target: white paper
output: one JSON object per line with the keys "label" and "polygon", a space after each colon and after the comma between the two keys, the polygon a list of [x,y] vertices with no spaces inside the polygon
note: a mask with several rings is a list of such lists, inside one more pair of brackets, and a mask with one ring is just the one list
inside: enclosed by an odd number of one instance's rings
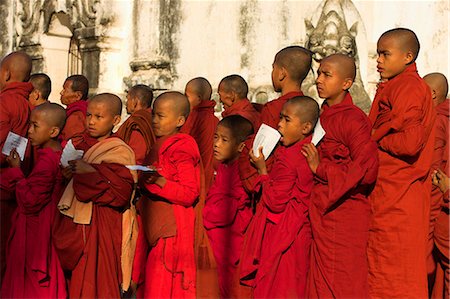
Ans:
{"label": "white paper", "polygon": [[262,124],[259,129],[255,137],[253,145],[253,152],[256,157],[260,156],[259,155],[259,147],[263,146],[263,154],[266,160],[267,159],[277,144],[281,136],[279,132],[266,124]]}
{"label": "white paper", "polygon": [[83,157],[84,151],[82,150],[76,150],[72,143],[71,138],[67,143],[65,147],[61,156],[60,162],[63,167],[67,167],[69,165],[68,161],[81,159]]}
{"label": "white paper", "polygon": [[20,160],[23,161],[28,141],[28,139],[19,135],[16,134],[10,131],[8,135],[2,150],[2,153],[8,156],[9,156],[11,150],[15,148],[18,153],[20,157]]}
{"label": "white paper", "polygon": [[316,124],[313,135],[311,143],[317,146],[318,144],[324,136],[325,134],[326,133],[321,124],[320,119],[319,119]]}
{"label": "white paper", "polygon": [[149,172],[156,172],[157,170],[150,168],[146,166],[138,165],[126,165],[127,168],[131,170],[139,170]]}

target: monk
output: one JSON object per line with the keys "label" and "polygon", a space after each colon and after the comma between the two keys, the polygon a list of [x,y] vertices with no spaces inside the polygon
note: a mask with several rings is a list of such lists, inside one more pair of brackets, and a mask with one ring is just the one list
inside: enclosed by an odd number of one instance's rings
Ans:
{"label": "monk", "polygon": [[189,114],[190,109],[188,100],[184,95],[178,92],[165,92],[156,98],[153,108],[153,128],[157,140],[148,157],[147,164],[153,166],[154,171],[149,174],[141,174],[139,186],[145,197],[140,199],[142,206],[141,213],[147,240],[151,247],[146,266],[144,298],[196,298],[196,265],[194,255],[194,205],[200,193],[200,170],[201,160],[197,144],[190,135],[179,133]]}
{"label": "monk", "polygon": [[[449,298],[450,291],[449,282],[449,272],[450,274],[449,265],[449,216],[448,212],[449,202],[449,191],[450,180],[446,173],[443,170],[439,169],[433,171],[432,181],[434,186],[438,186],[443,195],[444,198],[441,212],[438,217],[435,223],[435,228],[434,232],[436,249],[435,253],[438,262],[437,264],[436,277],[431,298]],[[447,166],[447,172],[448,170],[448,163]]]}
{"label": "monk", "polygon": [[202,77],[198,77],[189,81],[186,85],[185,90],[185,94],[190,104],[190,112],[185,124],[181,127],[180,132],[191,135],[197,143],[200,153],[203,166],[201,176],[204,181],[202,185],[199,200],[195,207],[195,253],[197,269],[197,297],[205,298],[210,297],[215,298],[219,296],[219,291],[216,264],[215,263],[212,250],[207,237],[202,218],[202,211],[205,203],[206,193],[210,187],[213,181],[214,174],[213,141],[215,129],[219,120],[214,114],[215,101],[211,100],[212,88],[208,80]]}
{"label": "monk", "polygon": [[214,183],[209,191],[203,211],[203,222],[210,240],[218,270],[218,275],[221,298],[237,298],[239,294],[239,281],[237,269],[244,239],[244,234],[252,217],[250,198],[243,188],[238,171],[238,157],[245,145],[244,141],[253,131],[252,123],[240,115],[231,115],[222,119],[217,126],[214,137],[214,156],[219,162]]}
{"label": "monk", "polygon": [[136,220],[130,208],[131,197],[134,185],[137,180],[137,174],[124,166],[135,164],[134,151],[120,139],[112,135],[112,130],[120,121],[122,106],[120,98],[112,94],[104,93],[94,96],[88,103],[86,121],[89,134],[97,139],[97,143],[90,148],[84,155],[82,159],[70,161],[68,167],[73,177],[66,188],[58,204],[59,212],[53,228],[54,242],[64,270],[70,273],[69,298],[121,298],[121,291],[128,291],[131,279],[131,271],[137,232]]}
{"label": "monk", "polygon": [[[449,249],[448,244],[449,240],[448,233],[448,197],[443,196],[444,191],[440,190],[440,184],[446,181],[435,180],[441,175],[438,171],[449,175],[449,166],[448,162],[449,156],[449,142],[448,138],[449,134],[449,110],[450,100],[445,98],[448,92],[448,82],[445,76],[440,73],[432,73],[427,75],[423,78],[430,88],[434,105],[437,113],[436,118],[435,125],[436,134],[434,148],[433,163],[431,168],[434,173],[434,178],[431,196],[431,205],[430,228],[428,242],[428,265],[429,287],[433,292],[433,298],[445,298],[444,294],[449,294],[448,279],[448,269]],[[436,281],[434,282],[434,274],[436,274]],[[434,229],[437,224],[438,230]]]}
{"label": "monk", "polygon": [[60,138],[63,142],[63,147],[70,138],[75,146],[83,140],[81,136],[86,129],[86,117],[87,103],[89,88],[89,83],[86,77],[82,75],[72,75],[67,78],[63,84],[63,88],[60,93],[60,100],[63,105],[66,105],[66,111],[67,117],[66,124],[61,134]]}
{"label": "monk", "polygon": [[67,298],[66,285],[63,271],[52,242],[52,226],[57,204],[64,187],[60,168],[61,146],[57,138],[64,125],[66,116],[64,108],[60,105],[47,103],[35,108],[31,114],[28,135],[31,144],[37,148],[38,159],[31,173],[26,178],[20,167],[20,159],[17,151],[12,150],[7,159],[10,167],[3,172],[0,178],[0,185],[11,192],[15,192],[18,206],[12,218],[12,228],[7,246],[7,267],[1,290],[1,298]]}
{"label": "monk", "polygon": [[247,97],[248,91],[248,86],[246,81],[239,75],[234,74],[225,77],[221,80],[218,87],[218,91],[220,98],[221,103],[223,104],[224,110],[222,113],[222,117],[224,117],[237,114],[242,116],[249,120],[252,124],[255,131],[259,128],[260,124],[260,113],[256,111],[256,110],[248,99]]}
{"label": "monk", "polygon": [[[280,97],[267,103],[262,107],[261,114],[261,122],[277,130],[280,112],[284,104],[287,100],[296,96],[302,96],[301,86],[303,81],[306,77],[311,67],[312,59],[311,52],[304,48],[299,46],[289,46],[279,51],[275,56],[272,66],[272,82],[274,90],[281,93]],[[253,146],[254,135],[246,140],[246,146],[241,155],[239,164],[240,170],[240,176],[247,191],[251,193],[255,193],[259,191],[255,189],[255,181],[258,175],[257,171],[254,166],[250,163],[248,157],[250,148]],[[269,172],[273,161],[270,156],[267,161],[267,165]]]}
{"label": "monk", "polygon": [[[6,56],[0,63],[0,149],[2,149],[6,140],[7,136],[10,131],[19,135],[25,137],[27,133],[30,111],[29,104],[27,100],[29,94],[33,88],[32,84],[28,82],[32,66],[31,58],[23,52],[13,52]],[[1,274],[0,278],[2,279],[6,268],[5,257],[5,248],[11,227],[11,217],[16,207],[16,203],[13,195],[5,190],[0,189],[0,211],[1,227],[0,231],[1,235],[0,242],[0,267]],[[5,155],[0,154],[0,174],[4,168],[8,166]],[[29,173],[27,167],[22,167],[26,174]]]}
{"label": "monk", "polygon": [[396,28],[383,33],[377,42],[377,69],[380,74],[381,80],[369,116],[372,123],[372,139],[378,143],[379,169],[376,185],[369,199],[371,206],[371,219],[368,244],[369,286],[370,296],[376,298],[427,298],[427,284],[426,251],[429,226],[431,183],[430,170],[434,147],[434,112],[430,89],[418,75],[415,61],[419,52],[419,42],[414,32],[404,28]]}
{"label": "monk", "polygon": [[314,185],[311,196],[310,216],[313,238],[311,249],[311,266],[308,278],[308,298],[368,298],[368,272],[366,248],[368,237],[370,210],[368,196],[375,183],[378,167],[377,147],[375,142],[371,140],[371,124],[365,113],[354,104],[349,92],[356,75],[356,68],[354,59],[342,54],[336,54],[324,58],[320,63],[316,85],[319,96],[325,100],[320,118],[321,124],[326,133],[317,148],[311,143],[304,145],[302,151],[314,175]]}
{"label": "monk", "polygon": [[33,107],[35,107],[48,102],[48,99],[51,92],[51,80],[49,76],[43,73],[38,73],[30,76],[29,82],[33,85],[33,89],[28,98],[29,104]]}
{"label": "monk", "polygon": [[243,284],[253,287],[253,298],[304,298],[307,274],[309,267],[309,252],[311,241],[311,231],[308,216],[308,209],[311,190],[313,186],[313,175],[308,166],[306,159],[299,153],[303,145],[311,141],[312,132],[319,116],[319,108],[317,102],[309,97],[302,96],[290,99],[283,105],[278,126],[278,130],[282,136],[274,154],[274,162],[270,173],[267,169],[265,158],[260,147],[258,156],[251,150],[250,159],[257,167],[259,175],[259,182],[262,186],[262,196],[256,212],[246,234],[240,269],[240,279]]}

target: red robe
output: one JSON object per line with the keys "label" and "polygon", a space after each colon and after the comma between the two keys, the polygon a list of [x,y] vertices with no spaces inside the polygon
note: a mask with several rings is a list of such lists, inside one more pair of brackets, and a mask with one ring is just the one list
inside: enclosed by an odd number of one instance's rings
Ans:
{"label": "red robe", "polygon": [[61,133],[59,139],[66,142],[71,138],[74,145],[79,142],[79,139],[81,139],[81,136],[86,129],[86,115],[88,102],[84,100],[81,100],[74,103],[68,105],[66,109],[66,122],[64,128]]}
{"label": "red robe", "polygon": [[224,117],[232,115],[239,115],[245,118],[251,122],[255,131],[258,130],[259,126],[261,125],[260,114],[253,106],[251,102],[247,99],[241,99],[235,103],[230,107],[226,108],[222,113],[222,117]]}
{"label": "red robe", "polygon": [[[435,281],[433,289],[432,298],[449,298],[449,294],[450,290],[449,285],[449,241],[449,195],[447,191],[445,195],[432,193],[432,195],[439,202],[439,212],[434,223],[433,238],[435,249],[434,255],[437,263]],[[436,131],[435,152],[435,157],[440,159],[440,165],[436,165],[448,175],[450,174],[449,163],[448,159],[450,155],[448,137],[449,132],[448,130],[450,122],[449,117],[449,107],[450,101],[448,99],[436,107],[437,116],[435,124]]]}
{"label": "red robe", "polygon": [[154,196],[161,197],[171,203],[175,217],[177,229],[176,236],[159,239],[155,247],[151,248],[147,261],[145,279],[145,298],[196,298],[196,270],[194,254],[194,226],[195,216],[193,207],[200,193],[200,156],[197,144],[193,138],[186,134],[179,133],[167,138],[158,150],[158,162],[154,165],[160,169],[159,173],[168,180],[163,188],[155,184],[148,184],[144,187]]}
{"label": "red robe", "polygon": [[252,217],[249,196],[245,191],[240,180],[238,171],[238,161],[236,160],[228,164],[220,163],[217,170],[217,174],[214,182],[209,191],[203,211],[203,222],[208,235],[217,265],[220,291],[221,298],[236,298],[239,294],[237,290],[239,283],[237,268],[242,249],[244,234]]}
{"label": "red robe", "polygon": [[73,174],[73,186],[77,199],[82,202],[93,202],[91,225],[75,224],[73,219],[58,213],[53,230],[54,234],[54,243],[64,270],[71,271],[71,277],[69,287],[69,298],[120,298],[121,272],[122,221],[122,213],[129,205],[134,183],[131,173],[125,166],[115,163],[89,164],[95,168],[96,172],[84,174]]}
{"label": "red robe", "polygon": [[304,156],[300,154],[301,149],[304,144],[311,142],[311,136],[293,145],[286,147],[280,145],[275,149],[273,166],[268,175],[260,175],[259,179],[262,186],[262,197],[255,214],[246,234],[246,238],[240,265],[240,279],[243,284],[254,288],[254,298],[305,298],[305,293],[307,273],[309,268],[309,253],[311,241],[311,232],[308,211],[310,195],[313,184],[313,175]]}
{"label": "red robe", "polygon": [[415,63],[406,68],[403,72],[386,82],[379,84],[369,117],[373,124],[372,139],[378,143],[379,169],[376,185],[370,197],[372,214],[369,234],[368,251],[369,273],[369,289],[371,297],[395,298],[427,298],[426,246],[429,227],[431,183],[430,171],[434,146],[434,130],[433,125],[435,116],[429,86],[418,76]]}
{"label": "red robe", "polygon": [[57,204],[64,188],[62,176],[59,165],[61,152],[56,152],[49,148],[37,150],[39,158],[30,175],[26,179],[20,168],[8,168],[0,178],[0,186],[16,193],[18,206],[12,218],[12,227],[7,247],[7,267],[2,286],[1,294],[3,298],[67,298],[65,278],[52,241],[51,231]]}
{"label": "red robe", "polygon": [[[21,136],[25,137],[27,134],[30,111],[30,106],[28,100],[28,95],[33,89],[32,83],[27,82],[15,82],[7,85],[0,93],[0,150],[2,149],[6,140],[9,130]],[[6,244],[11,228],[11,217],[17,206],[14,198],[11,194],[2,188],[0,191],[0,217],[1,221],[0,238],[0,265],[1,277],[2,279],[6,268],[5,255]],[[0,173],[2,173],[4,167],[8,167],[5,154],[0,154]],[[23,164],[27,164],[25,160]],[[26,172],[28,170],[23,168]]]}
{"label": "red robe", "polygon": [[[249,136],[245,142],[246,145],[239,157],[239,171],[240,177],[243,182],[243,185],[247,192],[252,193],[257,192],[256,188],[256,184],[258,173],[255,167],[251,163],[249,159],[249,150],[252,149],[255,136],[259,127],[259,125],[254,131],[254,135]],[[284,95],[265,104],[262,109],[260,122],[270,126],[275,129],[278,129],[278,124],[280,119],[280,115],[283,105],[290,99],[297,96],[301,96],[304,94],[301,92],[291,92]],[[269,172],[274,158],[269,157],[266,162]]]}
{"label": "red robe", "polygon": [[368,286],[367,279],[368,271],[366,249],[368,236],[370,213],[370,207],[367,197],[375,182],[378,168],[377,147],[375,142],[371,140],[371,124],[364,112],[354,105],[349,92],[341,103],[331,106],[324,103],[320,120],[326,133],[318,146],[320,162],[316,172],[314,187],[311,195],[310,216],[313,238],[311,250],[311,265],[308,281],[308,298],[368,298]]}

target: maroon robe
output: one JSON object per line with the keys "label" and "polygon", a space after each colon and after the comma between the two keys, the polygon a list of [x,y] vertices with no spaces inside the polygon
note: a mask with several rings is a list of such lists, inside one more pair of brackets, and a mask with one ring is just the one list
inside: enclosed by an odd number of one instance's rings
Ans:
{"label": "maroon robe", "polygon": [[60,163],[61,151],[56,152],[49,148],[38,150],[38,160],[30,175],[26,179],[20,168],[9,168],[5,170],[0,178],[0,186],[16,193],[18,206],[12,218],[12,227],[7,247],[7,266],[1,292],[2,298],[67,298],[65,278],[59,260],[52,242],[51,231],[57,204],[64,188],[62,176],[59,165]]}
{"label": "maroon robe", "polygon": [[74,145],[78,143],[81,136],[86,129],[86,115],[88,103],[84,100],[80,100],[76,102],[68,105],[66,109],[66,122],[64,128],[61,133],[59,137],[61,141],[67,142],[71,138]]}
{"label": "maroon robe", "polygon": [[236,102],[230,107],[226,108],[222,113],[222,117],[224,117],[232,115],[239,115],[245,118],[251,122],[255,131],[258,129],[261,124],[260,115],[260,113],[254,108],[252,104],[249,100],[245,98],[240,100]]}
{"label": "maroon robe", "polygon": [[240,265],[240,282],[254,289],[253,294],[255,298],[301,298],[305,297],[306,280],[309,267],[309,252],[311,241],[311,230],[308,215],[308,210],[310,195],[313,184],[313,175],[304,156],[300,154],[303,145],[312,141],[310,136],[288,147],[280,145],[275,149],[273,166],[268,175],[260,175],[258,179],[262,187],[262,194],[261,201],[246,234],[246,238]]}
{"label": "maroon robe", "polygon": [[371,140],[371,124],[365,113],[353,104],[349,92],[342,102],[329,107],[325,102],[322,106],[323,111],[320,117],[321,123],[326,133],[318,147],[320,162],[315,177],[315,183],[311,196],[310,215],[313,238],[311,250],[311,267],[308,280],[308,298],[368,298],[368,271],[366,249],[368,235],[370,215],[370,207],[367,197],[375,182],[378,168],[377,147],[375,142]]}

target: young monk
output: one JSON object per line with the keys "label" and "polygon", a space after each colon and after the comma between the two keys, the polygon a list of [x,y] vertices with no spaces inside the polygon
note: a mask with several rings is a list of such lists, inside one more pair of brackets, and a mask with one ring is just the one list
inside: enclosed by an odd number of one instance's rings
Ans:
{"label": "young monk", "polygon": [[[440,190],[440,184],[445,182],[436,179],[441,175],[437,171],[449,174],[449,166],[448,162],[449,156],[449,143],[448,139],[449,133],[449,110],[450,100],[446,98],[448,91],[448,82],[445,76],[440,73],[432,73],[427,75],[423,78],[431,90],[432,99],[437,113],[436,120],[434,125],[436,132],[434,147],[433,161],[431,169],[434,173],[434,178],[431,196],[430,228],[428,242],[428,261],[429,289],[433,290],[433,298],[444,298],[444,294],[449,294],[448,281],[448,271],[449,248],[448,244],[449,240],[448,233],[448,197],[443,196],[444,191]],[[437,277],[434,283],[434,273]]]}
{"label": "young monk", "polygon": [[157,140],[148,157],[146,165],[153,165],[157,172],[149,175],[143,174],[140,179],[141,192],[145,192],[145,197],[140,199],[142,205],[141,212],[147,239],[151,247],[146,266],[144,298],[196,298],[196,271],[194,253],[194,226],[195,216],[193,207],[199,195],[200,189],[200,156],[197,144],[190,135],[179,133],[189,114],[190,109],[188,100],[184,95],[178,92],[166,92],[157,97],[153,107],[153,128]]}
{"label": "young monk", "polygon": [[235,74],[224,77],[220,82],[218,87],[218,91],[220,98],[221,103],[223,104],[224,110],[222,113],[222,117],[224,117],[237,114],[242,116],[249,120],[252,124],[255,131],[259,128],[260,124],[260,115],[258,111],[252,106],[251,102],[247,99],[248,90],[248,86],[245,80],[240,76]]}
{"label": "young monk", "polygon": [[278,130],[282,136],[279,145],[275,150],[273,168],[268,171],[261,147],[257,158],[251,150],[250,158],[257,168],[259,175],[259,182],[262,186],[262,198],[255,215],[248,229],[241,260],[240,273],[241,283],[251,286],[253,290],[253,298],[304,298],[307,274],[309,267],[309,252],[311,241],[311,233],[308,212],[310,194],[313,184],[313,176],[305,158],[299,153],[303,145],[311,141],[312,132],[319,116],[319,108],[317,102],[309,97],[302,96],[290,99],[283,105],[278,126]]}
{"label": "young monk", "polygon": [[51,80],[48,75],[42,73],[38,73],[30,76],[29,82],[33,85],[33,89],[28,98],[29,104],[33,107],[35,107],[48,102],[48,98],[51,92]]}
{"label": "young monk", "polygon": [[82,75],[72,75],[67,78],[63,84],[63,88],[60,93],[61,97],[60,100],[63,105],[66,105],[66,111],[67,117],[66,124],[62,132],[60,137],[63,142],[64,147],[66,142],[71,138],[74,146],[83,141],[82,135],[86,128],[86,117],[87,103],[89,88],[89,83],[86,77]]}
{"label": "young monk", "polygon": [[354,105],[348,90],[352,85],[356,75],[356,67],[353,59],[343,54],[334,54],[321,61],[316,82],[317,90],[320,97],[325,99],[320,118],[321,123],[326,133],[317,148],[311,143],[303,145],[302,152],[315,176],[315,181],[311,196],[310,217],[313,236],[311,251],[311,266],[308,281],[308,298],[368,298],[367,270],[368,272],[366,248],[370,215],[370,206],[367,198],[375,182],[378,168],[377,147],[375,142],[371,140],[371,124],[364,112]]}
{"label": "young monk", "polygon": [[[29,94],[33,88],[32,84],[28,82],[32,66],[31,58],[23,52],[13,52],[6,56],[0,63],[0,149],[2,149],[10,131],[19,135],[25,137],[27,133],[30,111],[29,104],[27,100]],[[0,218],[1,222],[0,231],[1,236],[0,241],[0,278],[2,279],[6,267],[5,258],[5,252],[8,236],[11,229],[11,217],[16,208],[16,203],[11,193],[2,189],[0,195]],[[0,174],[8,165],[5,155],[0,154]]]}
{"label": "young monk", "polygon": [[419,77],[415,63],[419,50],[419,42],[414,32],[408,29],[396,28],[383,33],[377,42],[377,68],[382,81],[379,85],[369,116],[372,123],[372,139],[377,142],[380,165],[376,185],[369,199],[372,213],[369,235],[368,250],[369,274],[369,289],[371,297],[395,298],[425,298],[427,293],[426,245],[429,226],[430,197],[431,189],[430,169],[434,145],[434,114],[430,91],[424,80]]}
{"label": "young monk", "polygon": [[135,240],[135,234],[138,228],[132,226],[134,220],[129,209],[134,183],[138,180],[136,175],[124,166],[135,164],[134,154],[131,148],[120,139],[112,135],[112,130],[120,121],[122,106],[120,98],[112,94],[104,93],[94,96],[88,103],[86,121],[89,134],[97,139],[97,143],[90,148],[80,160],[69,161],[69,170],[73,176],[59,202],[58,207],[61,213],[54,227],[54,243],[64,270],[70,271],[69,298],[120,298],[121,290],[126,291],[130,283]]}
{"label": "young monk", "polygon": [[237,268],[242,249],[244,234],[252,217],[252,213],[249,196],[245,191],[239,178],[238,165],[238,158],[244,146],[246,138],[253,133],[253,126],[247,119],[239,115],[233,115],[223,118],[218,124],[214,137],[214,157],[220,162],[217,168],[217,172],[214,183],[209,191],[203,211],[203,222],[210,240],[218,270],[220,293],[221,298],[235,298],[239,296],[239,281]]}
{"label": "young monk", "polygon": [[31,114],[28,135],[31,144],[37,148],[38,158],[30,175],[26,177],[20,168],[20,159],[17,151],[12,150],[6,161],[11,165],[0,177],[0,184],[11,192],[15,192],[18,206],[12,218],[12,227],[7,247],[7,267],[1,290],[1,298],[67,298],[66,284],[63,272],[52,241],[51,231],[57,204],[64,188],[60,167],[61,147],[57,138],[64,125],[66,116],[64,108],[57,104],[47,103],[35,108]]}
{"label": "young monk", "polygon": [[[302,96],[301,86],[303,81],[306,77],[311,67],[312,59],[311,52],[304,48],[299,46],[289,46],[279,51],[275,56],[272,66],[272,82],[274,90],[281,93],[280,97],[269,102],[264,105],[261,112],[261,122],[276,129],[279,121],[279,116],[284,103],[289,99],[298,96]],[[246,141],[246,146],[241,155],[239,164],[240,170],[240,176],[244,183],[244,187],[249,193],[258,192],[255,189],[255,181],[258,175],[257,171],[249,161],[248,156],[248,152],[253,143],[254,136]],[[267,166],[270,172],[272,160],[270,156],[267,161]]]}

